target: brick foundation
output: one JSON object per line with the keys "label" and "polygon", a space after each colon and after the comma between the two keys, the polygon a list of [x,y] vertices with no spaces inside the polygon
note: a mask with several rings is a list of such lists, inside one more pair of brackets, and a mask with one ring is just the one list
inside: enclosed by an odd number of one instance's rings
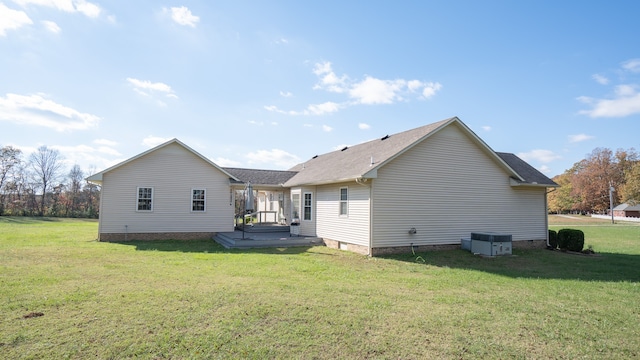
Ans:
{"label": "brick foundation", "polygon": [[[371,256],[375,256],[395,254],[401,254],[412,253],[412,246],[401,246],[399,247],[391,247],[371,248]],[[546,240],[526,240],[524,241],[513,241],[511,246],[515,249],[542,249],[546,248]],[[416,252],[439,251],[460,249],[460,244],[452,244],[448,245],[427,245],[413,246],[413,251]]]}
{"label": "brick foundation", "polygon": [[[412,253],[412,246],[400,246],[398,247],[388,247],[372,248],[371,255],[372,256]],[[453,250],[461,248],[459,244],[453,244],[451,245],[427,245],[413,246],[413,251],[418,252],[434,251]]]}
{"label": "brick foundation", "polygon": [[99,234],[98,240],[102,242],[118,242],[140,240],[144,241],[163,240],[185,240],[210,239],[217,234],[214,232],[173,232],[169,233],[127,233],[129,234],[121,233],[103,233]]}
{"label": "brick foundation", "polygon": [[547,245],[546,239],[544,240],[533,240],[517,241],[513,241],[512,246],[513,249],[545,249]]}

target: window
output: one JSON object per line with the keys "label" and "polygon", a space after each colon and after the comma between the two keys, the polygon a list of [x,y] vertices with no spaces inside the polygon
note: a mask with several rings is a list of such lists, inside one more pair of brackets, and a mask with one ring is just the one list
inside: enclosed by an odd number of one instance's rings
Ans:
{"label": "window", "polygon": [[192,189],[191,207],[193,212],[204,212],[206,208],[205,206],[206,198],[205,193],[205,189]]}
{"label": "window", "polygon": [[344,216],[348,215],[348,188],[344,187],[345,188],[340,188],[340,194],[339,211],[339,215]]}
{"label": "window", "polygon": [[291,200],[292,204],[292,219],[299,219],[300,217],[300,194],[298,193],[293,193],[292,196]]}
{"label": "window", "polygon": [[304,215],[303,220],[312,220],[312,193],[304,193]]}
{"label": "window", "polygon": [[139,187],[137,193],[137,211],[152,211],[153,209],[152,203],[153,195],[153,188],[149,187]]}

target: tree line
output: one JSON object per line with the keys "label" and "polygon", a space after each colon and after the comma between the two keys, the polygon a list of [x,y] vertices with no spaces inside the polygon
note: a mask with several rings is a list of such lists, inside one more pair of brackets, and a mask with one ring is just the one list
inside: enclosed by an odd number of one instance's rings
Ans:
{"label": "tree line", "polygon": [[582,160],[576,163],[562,174],[554,177],[553,180],[561,186],[548,194],[549,212],[558,213],[578,212],[583,213],[606,213],[610,207],[610,190],[613,190],[613,207],[623,203],[634,205],[640,202],[640,166],[639,155],[634,148],[626,149],[618,149],[615,153],[609,148],[596,148]]}
{"label": "tree line", "polygon": [[98,218],[100,192],[98,187],[84,180],[86,173],[77,165],[73,165],[70,170],[65,169],[63,158],[57,150],[41,146],[25,160],[21,150],[11,146],[0,147],[0,216],[40,216]]}

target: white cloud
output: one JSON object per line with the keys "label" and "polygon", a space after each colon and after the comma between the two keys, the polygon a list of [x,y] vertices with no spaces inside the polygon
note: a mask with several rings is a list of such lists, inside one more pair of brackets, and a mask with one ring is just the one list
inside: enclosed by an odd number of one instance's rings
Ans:
{"label": "white cloud", "polygon": [[403,98],[399,94],[406,85],[406,81],[402,80],[382,80],[367,76],[364,80],[353,85],[349,91],[350,97],[355,99],[358,103],[365,104],[390,104]]}
{"label": "white cloud", "polygon": [[119,157],[123,155],[113,148],[103,147],[95,147],[81,144],[73,146],[52,145],[51,148],[58,150],[62,154],[64,158],[63,162],[70,166],[77,164],[85,171],[90,170],[85,166],[92,165],[98,166],[101,170],[121,161],[121,159],[115,159],[112,157]]}
{"label": "white cloud", "polygon": [[487,132],[491,131],[492,129],[492,127],[490,126],[482,126],[482,129]]}
{"label": "white cloud", "polygon": [[219,157],[211,160],[217,165],[223,167],[240,167],[243,163],[233,160],[225,158]]}
{"label": "white cloud", "polygon": [[330,92],[342,93],[346,91],[346,87],[345,85],[348,78],[344,75],[341,77],[339,77],[333,72],[331,62],[325,62],[323,63],[316,63],[313,70],[313,73],[320,77],[320,82],[314,86],[314,89],[322,89],[326,90]]}
{"label": "white cloud", "polygon": [[422,93],[425,98],[429,98],[435,95],[442,87],[443,86],[439,83],[435,82],[430,82],[426,84],[425,85]]}
{"label": "white cloud", "polygon": [[[601,118],[624,117],[636,114],[640,114],[640,94],[637,90],[640,86],[640,84],[630,83],[632,84],[620,84],[615,86],[612,95],[606,97],[598,98],[587,96],[580,96],[575,99],[585,104],[590,105],[590,109],[578,111],[579,113],[594,118]],[[623,71],[635,73],[640,73],[640,57],[622,62],[621,67]],[[592,78],[601,84],[606,85],[609,83],[609,79],[596,73]]]}
{"label": "white cloud", "polygon": [[0,36],[6,36],[6,30],[15,30],[23,26],[33,24],[33,22],[25,12],[11,9],[7,7],[2,3],[0,3]]}
{"label": "white cloud", "polygon": [[172,20],[180,25],[194,27],[196,26],[200,19],[198,16],[193,15],[189,9],[184,6],[179,7],[171,7],[169,11],[165,7],[164,12],[170,11]]}
{"label": "white cloud", "polygon": [[551,171],[551,170],[547,165],[543,165],[538,168],[539,171],[545,174],[549,174]]}
{"label": "white cloud", "polygon": [[594,74],[593,76],[592,74],[592,79],[593,79],[597,82],[602,85],[606,85],[609,83],[609,79],[606,77],[598,74]]}
{"label": "white cloud", "polygon": [[[329,92],[348,95],[349,99],[340,104],[335,102],[327,102],[317,105],[309,105],[304,111],[284,111],[272,105],[264,108],[270,111],[291,115],[319,115],[336,112],[345,107],[357,105],[391,104],[401,101],[406,101],[408,96],[416,96],[421,99],[427,99],[432,97],[442,88],[442,84],[435,82],[425,82],[415,79],[411,80],[399,79],[389,80],[376,78],[372,76],[365,76],[364,80],[356,81],[345,75],[338,76],[333,69],[330,61],[316,63],[312,71],[318,78],[318,82],[313,86],[313,90],[323,90]],[[288,94],[281,92],[282,97]]]}
{"label": "white cloud", "polygon": [[260,150],[247,154],[246,156],[249,160],[249,164],[268,164],[270,167],[273,166],[280,168],[289,168],[299,163],[300,159],[296,156],[289,153],[283,150],[277,149],[273,149],[271,150]]}
{"label": "white cloud", "polygon": [[[177,99],[178,97],[174,92],[170,86],[164,83],[160,82],[153,82],[146,80],[141,80],[133,78],[126,78],[127,82],[133,86],[133,90],[137,93],[145,97],[155,98],[154,93],[158,92],[164,94],[164,96],[168,98]],[[155,100],[157,104],[162,107],[166,107],[168,105],[166,103],[158,99]]]}
{"label": "white cloud", "polygon": [[333,128],[327,125],[323,125],[322,127],[323,131],[327,132],[331,132],[333,129]]}
{"label": "white cloud", "polygon": [[336,112],[340,109],[341,105],[333,102],[327,102],[320,104],[312,104],[308,106],[306,110],[300,111],[285,111],[280,109],[274,105],[264,106],[264,109],[268,111],[288,115],[297,116],[306,115],[304,116],[313,115],[321,115],[329,113]]}
{"label": "white cloud", "polygon": [[117,156],[121,156],[122,154],[115,149],[111,147],[105,146],[99,146],[97,149],[98,152],[101,153],[109,155]]}
{"label": "white cloud", "polygon": [[119,144],[115,141],[110,140],[106,139],[96,139],[92,141],[94,144],[108,146],[113,147]]}
{"label": "white cloud", "polygon": [[640,72],[640,58],[635,58],[637,59],[631,59],[626,61],[622,63],[622,68],[628,71],[635,72]]}
{"label": "white cloud", "polygon": [[93,18],[97,18],[101,12],[101,8],[96,4],[88,2],[85,0],[12,0],[16,3],[24,7],[31,5],[44,6],[54,8],[61,11],[72,13],[78,12],[86,16]]}
{"label": "white cloud", "polygon": [[365,123],[359,123],[358,125],[359,129],[363,130],[367,130],[370,129],[370,125]]}
{"label": "white cloud", "polygon": [[82,113],[74,109],[64,106],[46,98],[42,94],[28,95],[9,94],[4,97],[0,97],[0,121],[7,121],[20,124],[40,126],[54,129],[58,131],[83,130],[96,126],[100,120],[98,116],[87,113]]}
{"label": "white cloud", "polygon": [[425,85],[422,82],[418,80],[411,80],[407,82],[407,86],[409,90],[409,91],[414,92],[418,90]]}
{"label": "white cloud", "polygon": [[147,80],[141,80],[133,78],[127,78],[126,80],[137,88],[140,89],[151,90],[169,93],[173,92],[172,91],[170,86],[160,82],[153,83]]}
{"label": "white cloud", "polygon": [[249,120],[248,123],[252,125],[263,126],[264,124],[264,122],[260,121],[260,122],[253,120]]}
{"label": "white cloud", "polygon": [[151,148],[159,145],[171,140],[171,138],[167,138],[152,136],[154,135],[150,135],[143,139],[141,144],[147,147]]}
{"label": "white cloud", "polygon": [[47,30],[55,34],[57,34],[61,32],[61,28],[54,22],[52,21],[48,21],[44,20],[46,21],[42,21],[42,23]]}
{"label": "white cloud", "polygon": [[569,134],[568,139],[570,143],[575,143],[584,141],[589,140],[595,138],[595,137],[590,135],[584,134],[578,134],[574,135],[570,135]]}
{"label": "white cloud", "polygon": [[548,163],[561,158],[562,157],[558,155],[549,150],[537,149],[529,152],[523,153],[518,153],[517,156],[526,161],[536,161],[544,163]]}
{"label": "white cloud", "polygon": [[280,95],[283,97],[291,97],[294,95],[290,92],[288,92],[280,91]]}
{"label": "white cloud", "polygon": [[277,44],[287,44],[289,43],[288,39],[284,38],[281,38],[277,40],[274,42]]}
{"label": "white cloud", "polygon": [[324,102],[326,103],[318,104],[312,104],[308,106],[307,110],[305,110],[304,115],[312,114],[315,115],[321,115],[323,114],[336,112],[339,110],[340,106],[339,104],[332,102]]}
{"label": "white cloud", "polygon": [[615,96],[611,99],[599,99],[583,96],[578,97],[577,100],[578,100],[593,107],[589,110],[583,110],[578,113],[594,118],[605,117],[625,117],[631,115],[640,113],[640,94],[635,90],[635,86],[629,85],[618,85],[615,90]]}

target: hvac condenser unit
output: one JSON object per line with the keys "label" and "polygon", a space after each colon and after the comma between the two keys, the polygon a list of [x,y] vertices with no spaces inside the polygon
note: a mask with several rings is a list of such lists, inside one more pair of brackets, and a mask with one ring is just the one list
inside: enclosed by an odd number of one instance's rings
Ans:
{"label": "hvac condenser unit", "polygon": [[488,232],[483,233],[471,233],[471,253],[478,254],[489,256],[506,255],[512,255],[512,235],[503,234]]}

